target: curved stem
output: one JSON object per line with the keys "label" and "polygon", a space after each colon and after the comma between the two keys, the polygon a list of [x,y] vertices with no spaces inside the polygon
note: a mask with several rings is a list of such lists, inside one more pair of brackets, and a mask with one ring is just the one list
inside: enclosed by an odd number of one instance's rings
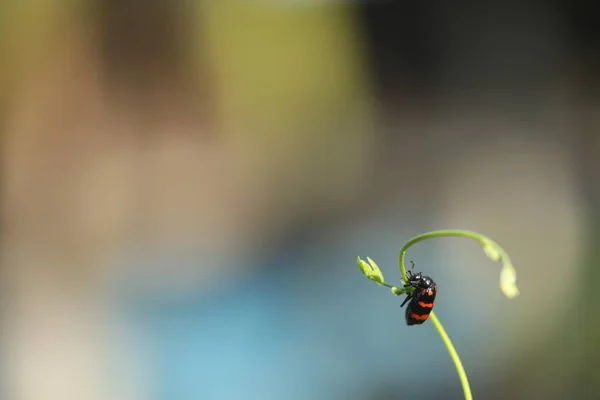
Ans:
{"label": "curved stem", "polygon": [[[505,295],[510,298],[515,297],[519,293],[515,283],[516,281],[516,274],[508,255],[497,243],[483,235],[474,232],[461,230],[439,230],[429,232],[416,236],[403,245],[399,254],[399,266],[402,280],[405,284],[408,280],[404,262],[405,254],[409,247],[418,242],[428,239],[437,237],[452,236],[464,237],[478,241],[489,258],[495,261],[500,261],[503,267],[500,279],[500,286]],[[457,371],[464,392],[465,400],[472,400],[472,394],[464,368],[456,350],[445,330],[433,310],[429,316],[435,328],[442,339],[451,357]]]}
{"label": "curved stem", "polygon": [[411,239],[402,246],[399,255],[399,265],[403,281],[406,282],[408,278],[405,268],[404,260],[407,249],[418,242],[437,237],[446,237],[450,236],[470,238],[479,242],[483,247],[491,247],[491,250],[495,250],[499,254],[495,257],[495,261],[502,260],[504,264],[510,264],[510,259],[508,255],[497,243],[483,235],[471,231],[459,230],[439,230],[435,231],[427,232]]}

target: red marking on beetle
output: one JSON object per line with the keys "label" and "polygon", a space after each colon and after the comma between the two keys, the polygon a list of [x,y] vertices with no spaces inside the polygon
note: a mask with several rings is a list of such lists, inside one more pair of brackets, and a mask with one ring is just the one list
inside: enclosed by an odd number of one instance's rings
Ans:
{"label": "red marking on beetle", "polygon": [[424,321],[428,319],[429,315],[430,314],[421,315],[413,313],[409,316],[412,318],[416,320]]}
{"label": "red marking on beetle", "polygon": [[422,307],[427,308],[431,308],[433,307],[433,303],[426,303],[421,301],[420,300],[417,304]]}

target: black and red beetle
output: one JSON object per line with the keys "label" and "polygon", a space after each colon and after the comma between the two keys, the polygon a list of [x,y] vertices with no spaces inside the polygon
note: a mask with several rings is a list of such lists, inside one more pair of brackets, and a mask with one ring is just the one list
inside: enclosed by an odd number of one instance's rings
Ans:
{"label": "black and red beetle", "polygon": [[424,323],[428,318],[433,308],[437,290],[437,284],[429,277],[424,275],[420,272],[413,274],[414,264],[411,260],[412,267],[408,274],[408,280],[404,287],[410,287],[414,288],[414,293],[409,293],[401,305],[402,308],[408,301],[409,303],[406,310],[405,317],[407,325],[416,325]]}

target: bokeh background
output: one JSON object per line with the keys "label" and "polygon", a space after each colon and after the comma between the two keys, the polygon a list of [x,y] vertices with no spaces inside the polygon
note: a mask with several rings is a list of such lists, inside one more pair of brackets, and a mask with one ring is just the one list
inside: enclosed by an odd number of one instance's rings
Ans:
{"label": "bokeh background", "polygon": [[5,0],[0,3],[0,116],[2,156],[0,398],[14,400],[357,399],[459,399],[463,396],[453,365],[431,323],[408,328],[399,305],[402,299],[364,279],[354,264],[357,256],[374,258],[390,282],[398,282],[397,252],[404,241],[427,230],[447,228],[475,230],[491,236],[509,252],[517,270],[521,296],[509,302],[498,289],[499,266],[489,261],[475,242],[450,238],[421,242],[407,256],[440,285],[435,309],[460,352],[477,399],[600,399],[600,300],[596,288],[600,280],[600,96],[600,23],[597,2],[576,0],[515,2],[274,0]]}

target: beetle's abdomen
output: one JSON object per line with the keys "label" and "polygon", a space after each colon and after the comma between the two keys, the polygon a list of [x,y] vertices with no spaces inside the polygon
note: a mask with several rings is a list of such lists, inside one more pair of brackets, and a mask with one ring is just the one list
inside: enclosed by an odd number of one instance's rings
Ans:
{"label": "beetle's abdomen", "polygon": [[420,293],[415,293],[415,297],[411,299],[406,309],[405,317],[407,325],[416,325],[424,323],[428,318],[433,308],[436,295],[437,287],[434,286],[430,288],[422,289]]}

